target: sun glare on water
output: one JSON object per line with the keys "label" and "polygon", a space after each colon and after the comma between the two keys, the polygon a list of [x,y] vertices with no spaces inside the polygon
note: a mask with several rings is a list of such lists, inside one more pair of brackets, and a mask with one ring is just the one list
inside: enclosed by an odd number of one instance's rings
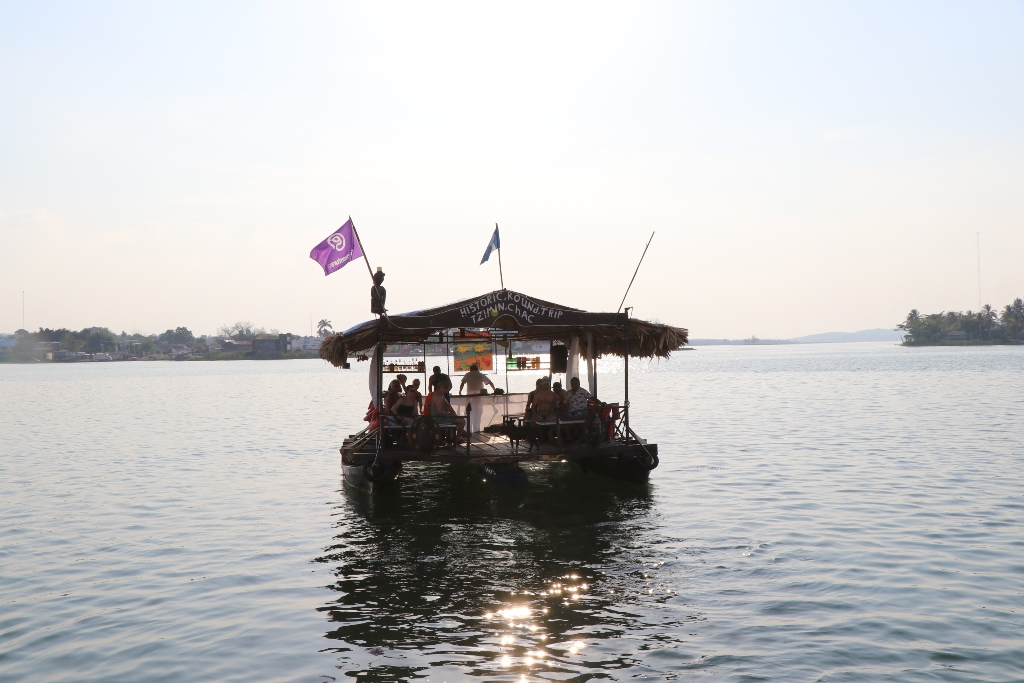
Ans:
{"label": "sun glare on water", "polygon": [[[546,632],[544,621],[551,610],[549,606],[517,604],[485,612],[482,618],[488,622],[498,622],[501,632],[498,642],[502,650],[497,659],[497,665],[503,669],[524,667],[530,669],[555,663],[562,657],[577,656],[585,647],[584,641],[568,639],[564,640],[559,635]],[[546,582],[545,589],[535,592],[528,589],[509,593],[514,596],[535,596],[535,600],[542,603],[552,599],[563,609],[573,609],[590,589],[589,584],[580,581],[579,574],[567,574]],[[551,648],[561,653],[552,659],[552,654],[543,648]],[[526,681],[526,674],[522,674],[518,680]]]}

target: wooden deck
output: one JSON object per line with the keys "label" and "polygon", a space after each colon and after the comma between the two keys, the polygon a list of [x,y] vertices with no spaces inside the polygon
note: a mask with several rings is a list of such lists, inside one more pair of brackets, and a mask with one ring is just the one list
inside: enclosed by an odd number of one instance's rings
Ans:
{"label": "wooden deck", "polygon": [[[578,461],[621,457],[641,458],[648,454],[657,456],[657,445],[633,441],[626,443],[612,440],[593,448],[588,445],[561,445],[554,443],[544,442],[530,450],[530,442],[523,440],[517,445],[504,436],[476,432],[468,447],[464,444],[439,448],[426,455],[417,449],[401,444],[385,447],[381,452],[381,459],[386,462],[419,461],[424,462],[490,464],[556,461]],[[375,440],[360,437],[364,435],[353,435],[346,439],[341,449],[343,464],[351,466],[364,464],[374,458]]]}

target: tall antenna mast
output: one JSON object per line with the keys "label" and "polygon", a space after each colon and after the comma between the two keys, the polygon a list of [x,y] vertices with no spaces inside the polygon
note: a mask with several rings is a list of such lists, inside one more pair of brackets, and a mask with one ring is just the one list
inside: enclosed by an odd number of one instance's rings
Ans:
{"label": "tall antenna mast", "polygon": [[652,230],[652,234],[645,247],[644,251],[631,279],[623,298],[618,308],[617,313],[621,311],[624,304],[625,300],[638,272],[640,266],[652,240],[655,233]]}
{"label": "tall antenna mast", "polygon": [[23,320],[22,329],[28,329],[26,328],[25,327],[25,290],[23,290]]}
{"label": "tall antenna mast", "polygon": [[978,284],[978,310],[980,310],[982,306],[981,301],[982,301],[981,292],[981,277],[980,254],[980,232],[976,232],[977,246],[977,262]]}

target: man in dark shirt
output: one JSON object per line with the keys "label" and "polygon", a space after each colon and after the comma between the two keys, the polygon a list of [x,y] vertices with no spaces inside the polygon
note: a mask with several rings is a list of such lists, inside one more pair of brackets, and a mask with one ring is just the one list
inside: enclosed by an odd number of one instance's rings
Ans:
{"label": "man in dark shirt", "polygon": [[450,401],[450,394],[453,384],[448,374],[442,373],[439,366],[433,366],[433,373],[428,380],[428,389],[430,393],[442,393],[445,397],[445,399]]}

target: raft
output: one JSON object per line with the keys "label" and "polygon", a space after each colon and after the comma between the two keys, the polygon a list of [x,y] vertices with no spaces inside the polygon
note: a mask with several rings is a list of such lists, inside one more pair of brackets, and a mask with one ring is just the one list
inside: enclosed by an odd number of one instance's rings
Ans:
{"label": "raft", "polygon": [[[350,369],[350,358],[369,361],[370,412],[376,417],[368,428],[345,438],[340,448],[343,479],[347,484],[372,490],[389,488],[400,478],[405,461],[445,465],[460,463],[476,465],[484,479],[498,486],[521,487],[527,484],[523,463],[569,462],[578,464],[584,471],[643,484],[659,463],[658,446],[639,437],[630,426],[629,358],[665,358],[688,343],[688,330],[631,318],[628,312],[587,312],[504,289],[434,308],[394,315],[386,313],[323,340],[318,354],[336,367]],[[467,425],[468,439],[444,421],[420,415],[412,425],[399,425],[376,409],[383,404],[385,375],[423,374],[424,391],[427,385],[427,347],[452,355],[452,349],[471,348],[502,348],[507,385],[507,373],[523,370],[578,378],[581,360],[586,363],[590,395],[586,411],[558,415],[540,423],[524,413],[526,394],[502,393],[452,397],[452,406]],[[620,403],[599,402],[596,360],[606,355],[621,356],[625,362],[625,399]],[[513,342],[549,345],[548,361],[513,356]],[[386,361],[386,351],[397,346],[422,349],[422,361],[399,363]]]}

